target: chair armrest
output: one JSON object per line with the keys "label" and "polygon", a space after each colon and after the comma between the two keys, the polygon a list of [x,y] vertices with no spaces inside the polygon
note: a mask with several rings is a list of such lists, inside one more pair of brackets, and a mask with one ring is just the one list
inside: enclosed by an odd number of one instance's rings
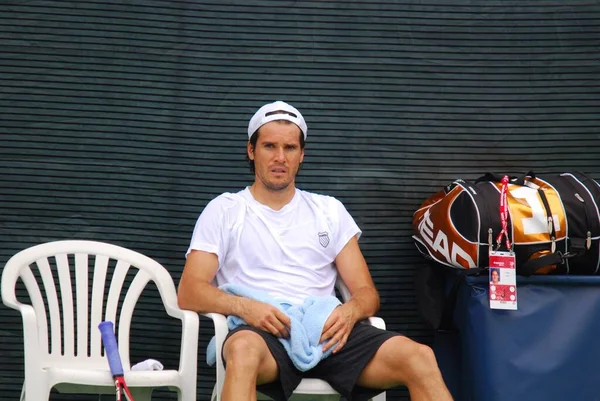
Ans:
{"label": "chair armrest", "polygon": [[216,389],[215,387],[216,394],[221,394],[224,382],[225,374],[225,368],[221,356],[223,343],[229,331],[226,318],[224,315],[217,313],[206,313],[202,315],[213,320],[215,331],[216,364],[217,365],[216,374]]}
{"label": "chair armrest", "polygon": [[195,312],[185,310],[181,310],[180,318],[182,322],[182,329],[181,346],[179,370],[182,375],[191,375],[195,376],[197,373],[197,357],[198,349],[199,327],[199,315]]}
{"label": "chair armrest", "polygon": [[25,367],[27,371],[30,368],[37,373],[36,369],[40,364],[39,356],[41,353],[39,345],[39,335],[36,312],[32,306],[17,302],[17,303],[12,306],[21,313],[23,324],[23,332],[25,356]]}
{"label": "chair armrest", "polygon": [[385,321],[382,318],[378,317],[369,317],[368,320],[369,324],[377,328],[384,330],[386,329]]}
{"label": "chair armrest", "polygon": [[202,315],[208,318],[212,319],[215,329],[215,335],[218,347],[220,347],[225,339],[229,331],[226,318],[224,315],[217,313],[206,313]]}

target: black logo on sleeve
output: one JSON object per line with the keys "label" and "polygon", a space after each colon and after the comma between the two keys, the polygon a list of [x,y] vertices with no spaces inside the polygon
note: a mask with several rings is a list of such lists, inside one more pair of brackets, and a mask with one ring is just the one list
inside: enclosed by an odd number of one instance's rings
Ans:
{"label": "black logo on sleeve", "polygon": [[324,248],[327,247],[330,241],[329,237],[327,232],[318,232],[319,242]]}

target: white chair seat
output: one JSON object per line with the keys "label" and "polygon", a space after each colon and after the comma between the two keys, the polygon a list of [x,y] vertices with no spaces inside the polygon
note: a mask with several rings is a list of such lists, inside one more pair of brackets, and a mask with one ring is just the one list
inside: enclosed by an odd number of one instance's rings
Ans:
{"label": "white chair seat", "polygon": [[[49,368],[45,370],[48,376],[49,382],[53,384],[63,383],[84,384],[88,384],[94,386],[110,386],[114,388],[114,381],[111,373],[109,369],[101,370],[87,370],[68,368]],[[146,387],[150,385],[153,387],[166,387],[178,385],[180,381],[178,371],[174,370],[164,370],[162,371],[129,371],[125,373],[125,379],[129,387]]]}
{"label": "white chair seat", "polygon": [[300,383],[293,393],[300,394],[316,394],[325,395],[332,394],[330,395],[338,394],[326,381],[318,379],[312,378],[304,378]]}

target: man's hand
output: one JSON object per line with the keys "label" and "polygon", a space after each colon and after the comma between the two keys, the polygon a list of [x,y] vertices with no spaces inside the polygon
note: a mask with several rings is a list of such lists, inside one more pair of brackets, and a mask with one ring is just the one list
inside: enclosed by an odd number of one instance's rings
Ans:
{"label": "man's hand", "polygon": [[322,334],[320,339],[320,343],[327,341],[323,348],[324,353],[325,352],[337,343],[337,344],[332,353],[336,353],[340,351],[346,343],[352,329],[357,322],[353,308],[350,304],[344,304],[334,309],[325,323]]}
{"label": "man's hand", "polygon": [[271,305],[257,301],[248,299],[244,299],[243,311],[240,315],[246,322],[249,325],[270,333],[280,338],[285,338],[289,337],[289,331],[291,322],[288,316],[277,308]]}

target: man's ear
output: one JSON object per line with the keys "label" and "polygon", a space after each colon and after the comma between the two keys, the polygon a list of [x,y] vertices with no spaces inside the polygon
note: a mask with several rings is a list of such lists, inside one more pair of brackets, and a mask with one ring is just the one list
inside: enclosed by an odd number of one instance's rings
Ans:
{"label": "man's ear", "polygon": [[250,142],[250,140],[247,144],[247,151],[248,157],[250,160],[254,160],[254,148]]}

